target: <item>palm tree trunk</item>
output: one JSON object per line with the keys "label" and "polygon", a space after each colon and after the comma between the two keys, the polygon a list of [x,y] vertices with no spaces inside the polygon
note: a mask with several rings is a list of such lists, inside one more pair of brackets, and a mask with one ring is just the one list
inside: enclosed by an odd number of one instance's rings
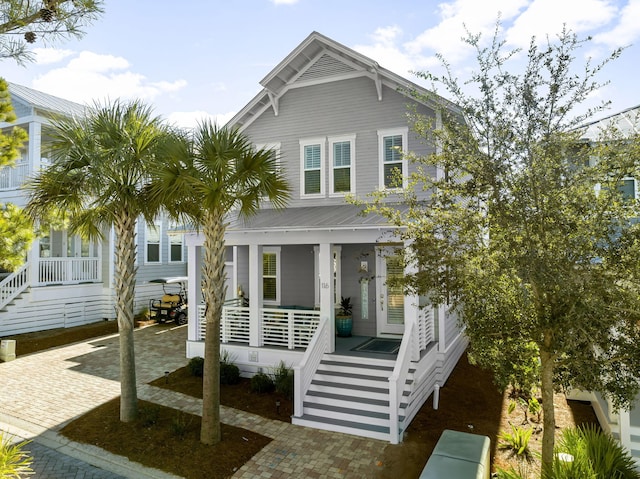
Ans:
{"label": "palm tree trunk", "polygon": [[135,261],[135,228],[136,220],[123,214],[114,225],[116,237],[115,242],[115,277],[116,311],[119,333],[121,398],[120,405],[120,421],[129,422],[137,418],[137,396],[135,362],[134,339],[133,333],[134,325],[134,316],[133,312],[136,274]]}
{"label": "palm tree trunk", "polygon": [[[555,414],[553,398],[554,398],[554,386],[553,377],[554,371],[553,357],[551,353],[543,347],[540,351],[541,367],[541,392],[542,398],[543,420],[542,459],[542,471],[550,471],[553,462],[555,431]],[[549,333],[546,333],[544,339],[545,347],[550,341]]]}
{"label": "palm tree trunk", "polygon": [[207,214],[204,223],[203,231],[205,238],[204,244],[203,277],[202,285],[206,307],[205,317],[206,321],[205,352],[203,378],[203,404],[201,430],[201,442],[210,445],[220,442],[221,438],[220,415],[220,326],[225,289],[224,254],[225,245],[224,238],[225,228],[222,212],[214,211]]}

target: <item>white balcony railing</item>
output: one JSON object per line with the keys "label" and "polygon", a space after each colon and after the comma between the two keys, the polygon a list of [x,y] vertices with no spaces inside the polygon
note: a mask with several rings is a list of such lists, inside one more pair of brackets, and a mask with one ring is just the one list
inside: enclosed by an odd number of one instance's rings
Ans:
{"label": "white balcony railing", "polygon": [[39,276],[38,280],[41,285],[56,284],[69,284],[85,282],[96,282],[100,280],[99,262],[99,258],[39,258]]}
{"label": "white balcony railing", "polygon": [[[258,332],[259,344],[253,346],[282,347],[290,349],[307,347],[317,328],[320,320],[320,312],[313,310],[261,308],[258,320]],[[224,343],[232,342],[250,344],[250,315],[248,307],[234,306],[224,306],[220,326],[220,340]],[[198,305],[198,317],[197,340],[204,340],[206,332],[205,305]]]}
{"label": "white balcony railing", "polygon": [[29,166],[27,162],[19,162],[12,166],[6,166],[0,169],[0,190],[4,190],[17,189],[23,185],[27,178]]}

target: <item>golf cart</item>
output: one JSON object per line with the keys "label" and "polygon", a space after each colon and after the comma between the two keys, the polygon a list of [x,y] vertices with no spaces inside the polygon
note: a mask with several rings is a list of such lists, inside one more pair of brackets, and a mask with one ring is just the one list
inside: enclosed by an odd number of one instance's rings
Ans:
{"label": "golf cart", "polygon": [[187,282],[187,277],[168,277],[151,280],[150,283],[158,283],[162,284],[164,294],[161,299],[151,299],[149,306],[149,316],[151,320],[155,320],[161,323],[173,321],[178,325],[186,324],[188,320],[187,291],[185,286]]}

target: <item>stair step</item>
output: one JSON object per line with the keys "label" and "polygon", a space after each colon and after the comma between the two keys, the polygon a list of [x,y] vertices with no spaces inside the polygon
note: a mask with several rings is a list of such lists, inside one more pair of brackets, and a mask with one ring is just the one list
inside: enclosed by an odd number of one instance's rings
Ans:
{"label": "stair step", "polygon": [[378,387],[382,385],[375,386],[347,383],[332,381],[328,381],[321,379],[312,379],[311,386],[315,386],[321,388],[328,388],[342,390],[351,390],[371,394],[381,394],[388,397],[389,391],[388,387]]}
{"label": "stair step", "polygon": [[384,371],[389,373],[389,374],[393,372],[394,366],[390,365],[370,364],[364,364],[361,362],[350,362],[335,360],[326,360],[322,359],[320,363],[320,368],[324,365],[337,367],[352,368],[363,369],[369,371]]}
{"label": "stair step", "polygon": [[318,398],[324,398],[328,400],[340,401],[347,402],[370,405],[377,407],[389,407],[389,400],[376,399],[369,397],[356,398],[351,395],[339,394],[327,392],[319,391],[315,391],[309,390],[307,396]]}
{"label": "stair step", "polygon": [[389,426],[383,426],[357,422],[353,421],[346,421],[333,418],[319,416],[308,414],[304,414],[300,419],[307,421],[310,423],[321,424],[328,424],[340,426],[361,431],[370,431],[385,434],[389,434]]}

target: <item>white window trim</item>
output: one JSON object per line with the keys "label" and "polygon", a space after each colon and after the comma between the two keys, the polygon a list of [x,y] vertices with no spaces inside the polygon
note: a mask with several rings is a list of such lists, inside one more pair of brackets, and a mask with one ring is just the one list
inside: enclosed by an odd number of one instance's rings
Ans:
{"label": "white window trim", "polygon": [[[342,245],[334,245],[332,248],[332,258],[335,254],[337,261],[335,275],[335,292],[336,304],[334,304],[334,308],[339,308],[342,296],[341,287],[341,251]],[[314,278],[317,278],[314,282],[314,304],[317,309],[320,305],[320,282],[319,271],[320,267],[319,262],[319,246],[315,245],[314,248]]]}
{"label": "white window trim", "polygon": [[[329,150],[329,162],[328,160],[329,170],[330,184],[329,197],[343,197],[349,194],[355,194],[356,192],[355,184],[356,178],[355,170],[356,146],[356,134],[351,135],[337,136],[328,138]],[[334,150],[333,145],[340,142],[349,142],[350,146],[351,162],[349,167],[350,169],[350,190],[347,192],[334,192]]]}
{"label": "white window trim", "polygon": [[[379,169],[379,186],[380,190],[384,190],[395,191],[406,188],[408,184],[408,163],[406,159],[408,140],[408,127],[401,127],[392,129],[378,130],[378,145],[379,157],[378,161]],[[401,134],[402,138],[402,150],[403,158],[401,162],[402,164],[402,170],[404,174],[402,188],[386,188],[384,181],[384,137],[396,136]]]}
{"label": "white window trim", "polygon": [[[280,305],[281,299],[281,247],[269,247],[265,246],[262,250],[263,255],[267,253],[276,255],[276,297],[275,301],[271,300],[264,300],[264,292],[262,300],[264,305]],[[263,263],[261,262],[260,267],[263,268]],[[261,261],[263,261],[262,257]]]}
{"label": "white window trim", "polygon": [[[300,198],[317,198],[326,196],[325,187],[325,174],[326,152],[326,137],[321,137],[319,138],[313,138],[301,140],[300,141]],[[320,144],[320,193],[305,194],[305,179],[304,150],[305,146],[317,145]]]}
{"label": "white window trim", "polygon": [[148,256],[148,246],[149,244],[148,239],[149,225],[145,223],[145,237],[144,246],[145,264],[151,264],[155,265],[158,264],[162,264],[162,245],[163,247],[162,240],[162,221],[154,221],[153,224],[159,231],[158,237],[158,241],[159,261],[149,261]]}

